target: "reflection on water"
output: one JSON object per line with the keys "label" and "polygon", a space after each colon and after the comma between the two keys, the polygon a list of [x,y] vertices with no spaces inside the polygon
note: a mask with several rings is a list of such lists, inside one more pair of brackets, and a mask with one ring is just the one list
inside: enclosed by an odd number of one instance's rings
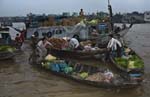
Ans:
{"label": "reflection on water", "polygon": [[145,67],[146,72],[145,76],[146,80],[145,81],[142,85],[135,89],[103,89],[85,85],[63,78],[54,75],[37,67],[29,65],[28,62],[29,53],[31,53],[31,51],[28,45],[27,44],[23,46],[23,52],[22,52],[16,56],[14,61],[10,60],[11,61],[1,61],[0,64],[0,97],[55,97],[85,97],[114,97],[149,97],[150,95],[149,91],[150,89],[150,71],[149,73],[150,68],[149,64],[150,60],[149,61],[150,55],[150,43],[147,41],[150,41],[149,36],[150,38],[149,28],[150,24],[145,24],[141,25],[135,25],[125,37],[127,41],[131,41],[130,43],[130,47],[132,47],[143,59],[145,63]]}

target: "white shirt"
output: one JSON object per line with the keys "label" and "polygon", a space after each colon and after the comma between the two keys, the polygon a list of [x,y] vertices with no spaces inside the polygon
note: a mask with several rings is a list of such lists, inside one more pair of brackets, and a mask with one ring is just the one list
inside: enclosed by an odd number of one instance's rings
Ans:
{"label": "white shirt", "polygon": [[43,43],[42,39],[41,41],[39,41],[37,45],[40,47],[45,48],[47,44],[48,45],[53,45],[51,43],[47,41],[44,43]]}
{"label": "white shirt", "polygon": [[120,43],[121,42],[116,39],[112,38],[109,42],[107,46],[107,48],[111,48],[113,50],[117,50],[117,44],[120,46],[118,47],[122,47],[122,44]]}
{"label": "white shirt", "polygon": [[79,45],[79,41],[75,38],[71,38],[69,42],[69,46],[74,47],[72,48],[77,48]]}

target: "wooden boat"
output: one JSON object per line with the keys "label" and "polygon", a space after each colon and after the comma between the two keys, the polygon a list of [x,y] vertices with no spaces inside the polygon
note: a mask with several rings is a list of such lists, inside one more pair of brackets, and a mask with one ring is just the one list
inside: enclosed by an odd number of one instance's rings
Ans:
{"label": "wooden boat", "polygon": [[4,45],[0,45],[0,60],[12,59],[15,55],[15,54],[17,51],[15,48],[15,47],[8,45],[2,44]]}
{"label": "wooden boat", "polygon": [[70,58],[83,59],[92,58],[96,58],[95,55],[99,54],[103,54],[107,51],[105,48],[102,49],[90,51],[88,51],[74,50],[70,51],[72,50],[66,50],[52,49],[48,50],[50,51],[48,52],[54,56],[62,58]]}
{"label": "wooden boat", "polygon": [[[107,49],[106,48],[109,40],[108,35],[100,35],[98,39],[98,37],[91,41],[94,43],[98,43],[98,45],[100,48],[101,49],[89,51],[75,50],[70,51],[72,50],[63,50],[52,48],[47,52],[57,57],[65,58],[69,58],[84,59],[93,58],[93,59],[97,58],[96,59],[98,58],[94,55],[103,54],[107,52]],[[130,28],[127,28],[123,30],[118,33],[119,34],[121,38],[128,32]],[[116,35],[115,32],[114,35]]]}
{"label": "wooden boat", "polygon": [[0,60],[12,59],[15,55],[13,52],[5,51],[4,52],[0,52]]}
{"label": "wooden boat", "polygon": [[[110,64],[114,66],[113,67],[117,69],[120,73],[121,74],[123,74],[121,75],[129,79],[134,79],[138,81],[142,81],[143,80],[144,70],[144,66],[140,68],[125,68],[121,66],[121,65],[116,62],[115,58],[111,55],[110,56],[110,60],[112,64]],[[138,58],[142,60],[134,51],[132,54],[137,56]],[[142,64],[144,64],[143,62]]]}
{"label": "wooden boat", "polygon": [[141,83],[136,81],[131,80],[127,80],[119,76],[115,77],[112,81],[111,79],[111,82],[101,81],[97,81],[85,79],[78,77],[74,74],[75,71],[76,73],[87,72],[89,73],[89,76],[96,73],[101,72],[102,68],[98,66],[90,65],[83,64],[81,65],[73,65],[69,63],[68,62],[69,66],[71,66],[72,67],[74,72],[73,71],[73,73],[65,73],[61,71],[61,72],[54,71],[50,69],[47,69],[47,71],[49,71],[54,74],[58,76],[64,77],[80,83],[89,85],[102,88],[135,88],[139,86],[140,86]]}

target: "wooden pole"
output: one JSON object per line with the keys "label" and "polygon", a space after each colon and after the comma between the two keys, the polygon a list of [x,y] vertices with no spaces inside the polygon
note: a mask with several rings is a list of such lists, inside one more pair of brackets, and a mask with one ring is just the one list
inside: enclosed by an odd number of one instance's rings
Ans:
{"label": "wooden pole", "polygon": [[110,26],[111,26],[110,30],[113,31],[113,27],[112,16],[113,18],[112,8],[110,4],[110,0],[108,0],[108,7],[110,20]]}

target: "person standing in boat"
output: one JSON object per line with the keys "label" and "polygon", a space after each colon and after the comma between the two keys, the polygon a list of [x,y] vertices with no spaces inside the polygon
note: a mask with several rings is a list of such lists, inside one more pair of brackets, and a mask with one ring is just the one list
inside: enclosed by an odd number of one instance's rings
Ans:
{"label": "person standing in boat", "polygon": [[25,31],[23,31],[25,30],[21,31],[20,36],[21,41],[22,39],[22,43],[23,43],[25,39],[24,35],[25,37]]}
{"label": "person standing in boat", "polygon": [[122,46],[121,42],[113,37],[113,34],[111,34],[108,36],[112,39],[110,39],[108,44],[107,47],[108,51],[112,53],[113,56],[117,57],[121,57],[121,52]]}
{"label": "person standing in boat", "polygon": [[15,41],[15,45],[17,49],[21,49],[22,44],[22,40],[19,35],[20,34],[16,34]]}

